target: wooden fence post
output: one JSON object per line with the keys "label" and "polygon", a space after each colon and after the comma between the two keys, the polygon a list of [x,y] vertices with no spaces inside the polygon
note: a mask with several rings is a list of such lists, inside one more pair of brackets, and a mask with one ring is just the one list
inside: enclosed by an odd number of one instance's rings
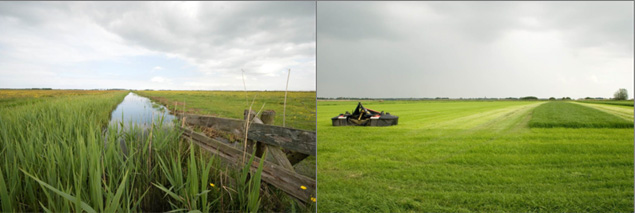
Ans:
{"label": "wooden fence post", "polygon": [[265,110],[261,115],[260,119],[261,119],[264,124],[270,125],[274,125],[274,123],[276,112],[273,110]]}
{"label": "wooden fence post", "polygon": [[[280,147],[274,146],[266,145],[270,156],[272,156],[274,160],[277,164],[282,166],[287,169],[294,171],[294,169],[292,165],[287,158],[287,157],[281,149]],[[261,118],[264,124],[271,125],[273,125],[275,118],[275,111],[271,110],[267,110],[262,113]],[[259,142],[259,145],[264,144]]]}
{"label": "wooden fence post", "polygon": [[[247,150],[243,150],[248,153],[253,153],[253,149],[256,149],[256,156],[261,157],[264,152],[262,151],[264,150],[258,150],[257,141],[248,139],[248,140],[244,142],[247,143]],[[244,111],[244,119],[249,121],[249,124],[256,123],[262,124],[262,122],[258,117],[254,117],[256,116],[256,112],[252,110],[250,112],[247,108]]]}

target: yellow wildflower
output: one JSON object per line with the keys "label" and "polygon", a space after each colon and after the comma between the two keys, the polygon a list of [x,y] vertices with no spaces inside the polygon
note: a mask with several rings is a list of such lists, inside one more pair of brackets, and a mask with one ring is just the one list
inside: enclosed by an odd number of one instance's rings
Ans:
{"label": "yellow wildflower", "polygon": [[210,184],[211,187],[215,187],[215,184],[211,183]]}
{"label": "yellow wildflower", "polygon": [[305,186],[301,185],[300,187],[302,190],[306,190],[308,188]]}
{"label": "yellow wildflower", "polygon": [[311,196],[311,201],[314,202],[316,202],[316,198],[312,197]]}

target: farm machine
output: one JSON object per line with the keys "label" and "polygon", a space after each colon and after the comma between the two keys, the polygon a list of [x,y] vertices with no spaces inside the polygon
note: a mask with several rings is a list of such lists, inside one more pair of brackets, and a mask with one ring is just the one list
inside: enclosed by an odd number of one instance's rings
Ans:
{"label": "farm machine", "polygon": [[333,126],[390,126],[398,124],[398,116],[391,115],[390,113],[386,113],[366,108],[359,102],[353,113],[351,115],[348,111],[345,113],[332,118],[332,122]]}

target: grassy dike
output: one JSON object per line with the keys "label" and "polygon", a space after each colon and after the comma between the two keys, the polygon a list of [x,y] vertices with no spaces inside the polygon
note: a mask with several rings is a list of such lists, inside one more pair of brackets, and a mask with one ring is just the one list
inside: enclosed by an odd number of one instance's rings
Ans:
{"label": "grassy dike", "polygon": [[332,127],[330,118],[340,113],[353,110],[358,102],[346,101],[318,101],[318,188],[319,212],[407,212],[464,212],[477,211],[494,212],[498,211],[511,212],[553,211],[560,212],[633,212],[633,128],[530,128],[529,124],[535,112],[547,102],[530,101],[366,101],[363,106],[376,110],[386,111],[399,117],[399,125],[388,127]]}

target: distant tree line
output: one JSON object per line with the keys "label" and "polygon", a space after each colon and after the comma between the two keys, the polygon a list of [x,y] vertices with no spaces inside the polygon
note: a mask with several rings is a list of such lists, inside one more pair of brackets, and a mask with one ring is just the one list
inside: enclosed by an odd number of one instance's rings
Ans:
{"label": "distant tree line", "polygon": [[[451,99],[447,97],[443,97],[429,98],[426,97],[422,98],[370,98],[366,97],[362,98],[356,97],[317,97],[318,100],[551,100],[549,101],[558,100],[574,100],[570,97],[565,97],[559,98],[551,97],[547,99],[541,99],[535,96],[524,96],[526,97],[515,98],[517,97],[495,98],[489,98],[485,97],[481,98],[465,98]],[[613,100],[628,100],[628,93],[626,89],[621,88],[617,91],[614,94]],[[577,100],[605,100],[605,98],[601,97],[584,97]]]}

